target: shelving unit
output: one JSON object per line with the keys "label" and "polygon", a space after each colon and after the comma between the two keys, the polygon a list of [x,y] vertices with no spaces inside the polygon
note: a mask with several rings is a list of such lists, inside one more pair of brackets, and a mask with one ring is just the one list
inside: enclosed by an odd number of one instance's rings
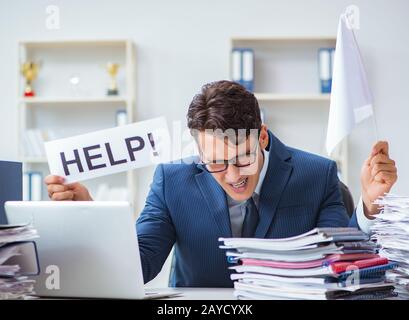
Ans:
{"label": "shelving unit", "polygon": [[258,100],[259,101],[313,101],[311,102],[318,101],[328,101],[329,103],[330,97],[328,94],[287,94],[267,93],[254,93],[254,94]]}
{"label": "shelving unit", "polygon": [[[230,53],[233,48],[250,48],[254,50],[255,61],[254,68],[254,93],[263,111],[267,126],[286,144],[327,157],[325,150],[325,141],[330,100],[330,95],[320,93],[318,70],[318,49],[324,47],[336,47],[336,36],[290,37],[276,37],[245,36],[230,38]],[[337,163],[341,178],[347,185],[348,177],[348,145],[346,139],[334,153],[332,157]],[[229,66],[232,67],[231,54],[229,54],[230,58]]]}
{"label": "shelving unit", "polygon": [[127,103],[126,97],[101,97],[103,98],[92,97],[88,98],[84,97],[64,97],[60,98],[56,97],[34,97],[32,98],[24,98],[20,99],[20,103],[23,103],[27,105],[44,105],[46,104],[61,105],[69,103],[84,103],[82,104],[97,103],[101,104],[108,103]]}
{"label": "shelving unit", "polygon": [[[23,163],[23,171],[40,171],[44,176],[49,174],[46,156],[30,156],[24,148],[24,134],[26,130],[37,129],[48,131],[52,131],[57,138],[62,138],[108,128],[116,126],[116,111],[121,110],[126,110],[128,123],[134,122],[135,98],[135,47],[131,40],[113,40],[70,40],[48,41],[23,41],[19,43],[18,88],[18,103],[19,125],[18,137],[20,158]],[[126,188],[128,195],[128,200],[136,206],[135,177],[134,170],[84,182],[94,196],[101,182],[107,183],[109,187],[120,188]],[[25,61],[40,62],[40,69],[38,77],[34,82],[34,89],[37,94],[33,97],[23,97],[24,79],[20,73],[20,64]],[[106,90],[109,84],[109,76],[104,67],[107,62],[119,63],[120,67],[117,77],[119,96],[106,96]],[[43,188],[43,200],[49,199],[47,194]],[[77,80],[75,85],[70,81],[74,76]]]}

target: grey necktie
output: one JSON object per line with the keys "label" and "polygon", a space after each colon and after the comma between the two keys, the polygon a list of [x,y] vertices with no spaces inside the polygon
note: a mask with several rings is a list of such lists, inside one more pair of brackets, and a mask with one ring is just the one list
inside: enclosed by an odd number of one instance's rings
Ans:
{"label": "grey necktie", "polygon": [[246,201],[246,213],[243,224],[242,231],[242,237],[253,237],[255,233],[259,220],[259,216],[257,208],[253,199],[253,197],[252,197]]}

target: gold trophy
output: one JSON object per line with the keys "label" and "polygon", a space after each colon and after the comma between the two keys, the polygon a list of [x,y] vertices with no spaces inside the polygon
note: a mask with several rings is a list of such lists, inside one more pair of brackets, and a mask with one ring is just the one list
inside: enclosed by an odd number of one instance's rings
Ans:
{"label": "gold trophy", "polygon": [[118,72],[120,65],[116,63],[114,63],[110,62],[106,64],[106,69],[109,74],[111,78],[111,82],[109,87],[107,91],[107,95],[109,96],[118,95],[119,91],[118,90],[116,79],[116,76]]}
{"label": "gold trophy", "polygon": [[25,79],[26,80],[24,94],[25,97],[31,97],[35,96],[35,93],[32,86],[32,83],[36,78],[38,74],[39,68],[39,64],[36,63],[31,61],[26,61],[28,62],[24,62],[21,66],[21,72]]}

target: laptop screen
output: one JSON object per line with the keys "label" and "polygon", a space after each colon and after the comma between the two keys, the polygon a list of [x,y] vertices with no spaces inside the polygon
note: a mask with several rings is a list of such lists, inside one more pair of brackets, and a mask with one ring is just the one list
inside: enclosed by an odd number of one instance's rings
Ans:
{"label": "laptop screen", "polygon": [[22,164],[18,162],[0,161],[0,224],[6,224],[7,220],[4,208],[4,203],[7,201],[22,201]]}

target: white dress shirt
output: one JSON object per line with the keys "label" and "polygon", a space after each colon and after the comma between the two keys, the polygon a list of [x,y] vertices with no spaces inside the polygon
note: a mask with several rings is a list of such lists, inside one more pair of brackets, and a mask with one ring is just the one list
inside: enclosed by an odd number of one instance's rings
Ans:
{"label": "white dress shirt", "polygon": [[358,204],[356,208],[356,212],[358,224],[361,230],[366,233],[368,234],[372,231],[370,231],[370,227],[372,226],[375,221],[375,219],[372,220],[367,218],[364,213],[362,195],[359,200]]}
{"label": "white dress shirt", "polygon": [[[232,234],[233,237],[240,237],[241,235],[242,227],[246,212],[246,201],[236,201],[226,194],[227,198]],[[257,185],[253,194],[253,199],[255,203],[258,209],[259,203],[259,198],[261,190],[262,185],[266,174],[269,162],[269,152],[266,150],[262,150],[264,156],[262,169],[260,173],[259,178]],[[370,227],[373,223],[373,220],[368,219],[364,214],[362,196],[356,208],[356,212],[358,224],[361,230],[366,233],[370,233]]]}

